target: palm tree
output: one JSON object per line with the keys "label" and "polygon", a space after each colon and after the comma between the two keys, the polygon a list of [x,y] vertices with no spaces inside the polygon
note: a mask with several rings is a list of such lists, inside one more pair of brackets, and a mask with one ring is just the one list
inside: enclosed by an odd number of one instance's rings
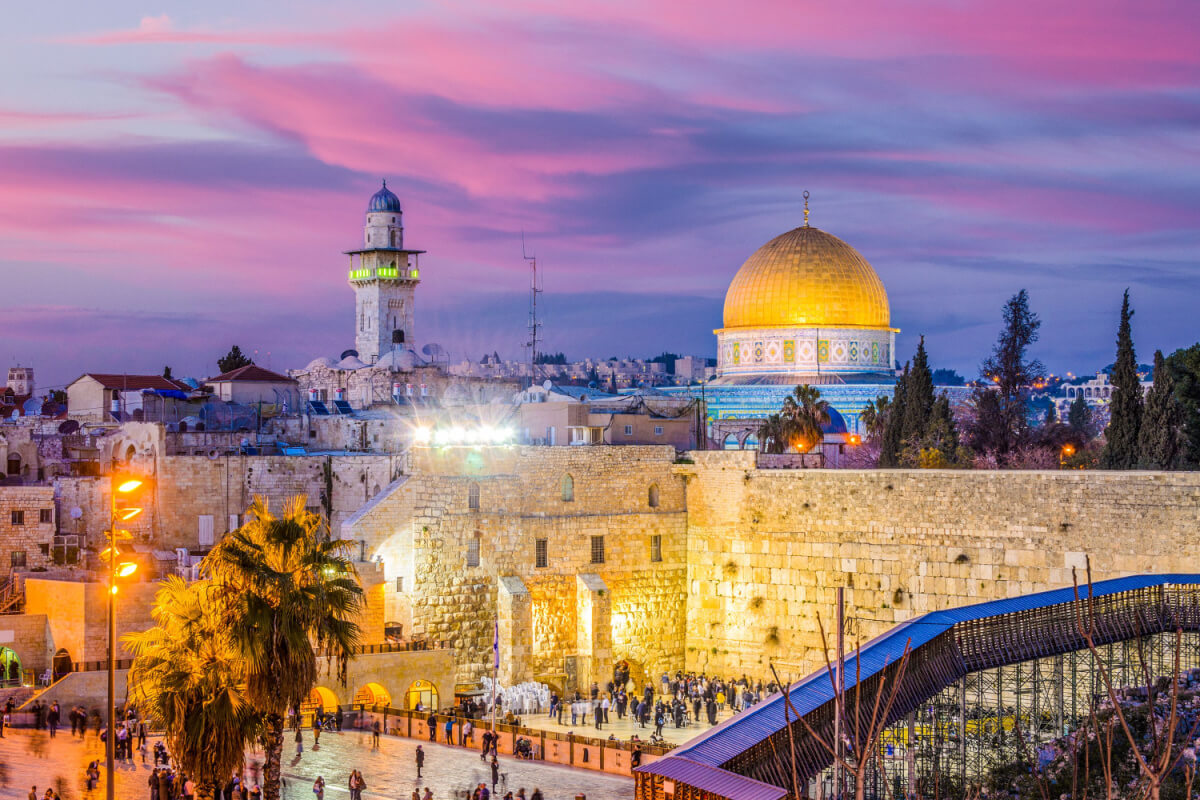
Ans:
{"label": "palm tree", "polygon": [[789,445],[789,439],[787,427],[784,420],[780,414],[770,414],[762,423],[757,431],[757,437],[763,452],[775,454],[782,454]]}
{"label": "palm tree", "polygon": [[290,498],[279,518],[271,513],[264,498],[257,496],[247,514],[249,522],[227,536],[203,559],[201,570],[216,586],[229,641],[242,665],[247,699],[265,718],[264,800],[280,799],[280,766],[286,712],[304,701],[317,683],[319,658],[325,658],[327,667],[335,670],[338,681],[344,685],[347,665],[359,640],[360,628],[354,620],[364,605],[364,594],[352,563],[346,555],[352,546],[350,541],[331,539],[323,517],[306,510],[304,496]]}
{"label": "palm tree", "polygon": [[262,718],[246,700],[241,666],[223,630],[211,583],[204,580],[190,585],[178,577],[169,577],[158,591],[152,613],[156,625],[145,631],[126,635],[123,640],[135,656],[128,678],[129,701],[164,726],[166,743],[185,773],[193,778],[202,796],[215,796],[228,777],[243,766],[245,748],[256,740],[261,731]]}
{"label": "palm tree", "polygon": [[781,413],[787,424],[790,442],[799,452],[806,452],[823,440],[822,427],[830,422],[830,404],[820,398],[820,391],[814,387],[802,384],[795,387],[792,394],[785,399]]}

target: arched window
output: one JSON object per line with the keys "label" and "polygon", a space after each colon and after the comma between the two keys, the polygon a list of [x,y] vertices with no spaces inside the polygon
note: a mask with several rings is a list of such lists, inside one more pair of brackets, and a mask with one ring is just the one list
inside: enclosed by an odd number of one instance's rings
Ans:
{"label": "arched window", "polygon": [[474,536],[468,542],[468,547],[466,561],[466,566],[471,567],[478,567],[480,564],[481,538],[481,534],[477,531]]}
{"label": "arched window", "polygon": [[480,507],[480,487],[478,483],[470,482],[468,489],[468,510],[478,511]]}
{"label": "arched window", "polygon": [[561,484],[561,498],[563,502],[572,502],[574,499],[574,482],[572,477],[569,473],[563,476]]}
{"label": "arched window", "polygon": [[132,444],[126,449],[125,459],[127,462],[132,461],[136,454],[136,449]]}
{"label": "arched window", "polygon": [[658,508],[660,499],[659,494],[659,488],[657,484],[653,484],[649,487],[648,494],[648,505],[652,508]]}

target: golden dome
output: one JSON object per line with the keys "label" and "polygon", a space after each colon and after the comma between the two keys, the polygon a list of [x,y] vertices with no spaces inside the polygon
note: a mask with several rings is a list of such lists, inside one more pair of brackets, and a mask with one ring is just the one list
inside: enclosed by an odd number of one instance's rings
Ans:
{"label": "golden dome", "polygon": [[735,275],[725,296],[724,328],[809,327],[855,327],[890,328],[890,313],[886,290],[874,269],[855,249],[833,235],[806,225],[787,232],[767,242],[750,256]]}

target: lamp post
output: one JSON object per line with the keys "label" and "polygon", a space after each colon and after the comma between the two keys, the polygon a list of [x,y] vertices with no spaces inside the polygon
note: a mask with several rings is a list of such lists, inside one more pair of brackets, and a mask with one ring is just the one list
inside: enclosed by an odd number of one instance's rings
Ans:
{"label": "lamp post", "polygon": [[107,558],[109,573],[107,613],[108,617],[107,699],[108,713],[106,744],[106,800],[115,800],[115,596],[117,592],[117,578],[130,576],[136,569],[136,563],[129,561],[118,563],[119,550],[117,546],[118,539],[133,538],[129,532],[118,528],[118,523],[128,522],[140,514],[143,509],[134,505],[130,496],[143,486],[143,482],[137,478],[113,476],[110,491],[110,523],[108,533],[108,549],[101,555]]}

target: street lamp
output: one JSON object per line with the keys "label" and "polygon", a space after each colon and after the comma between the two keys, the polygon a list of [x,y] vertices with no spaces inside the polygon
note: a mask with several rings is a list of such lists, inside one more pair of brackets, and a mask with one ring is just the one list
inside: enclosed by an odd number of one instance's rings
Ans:
{"label": "street lamp", "polygon": [[111,492],[110,523],[108,533],[108,548],[101,554],[101,558],[107,561],[109,571],[108,610],[108,637],[107,692],[108,714],[106,746],[106,800],[115,800],[115,639],[116,635],[115,614],[115,596],[117,592],[117,579],[130,576],[137,570],[137,564],[132,561],[121,561],[118,541],[132,540],[132,533],[117,526],[135,519],[144,511],[139,502],[140,490],[144,484],[142,480],[128,476],[111,476]]}

